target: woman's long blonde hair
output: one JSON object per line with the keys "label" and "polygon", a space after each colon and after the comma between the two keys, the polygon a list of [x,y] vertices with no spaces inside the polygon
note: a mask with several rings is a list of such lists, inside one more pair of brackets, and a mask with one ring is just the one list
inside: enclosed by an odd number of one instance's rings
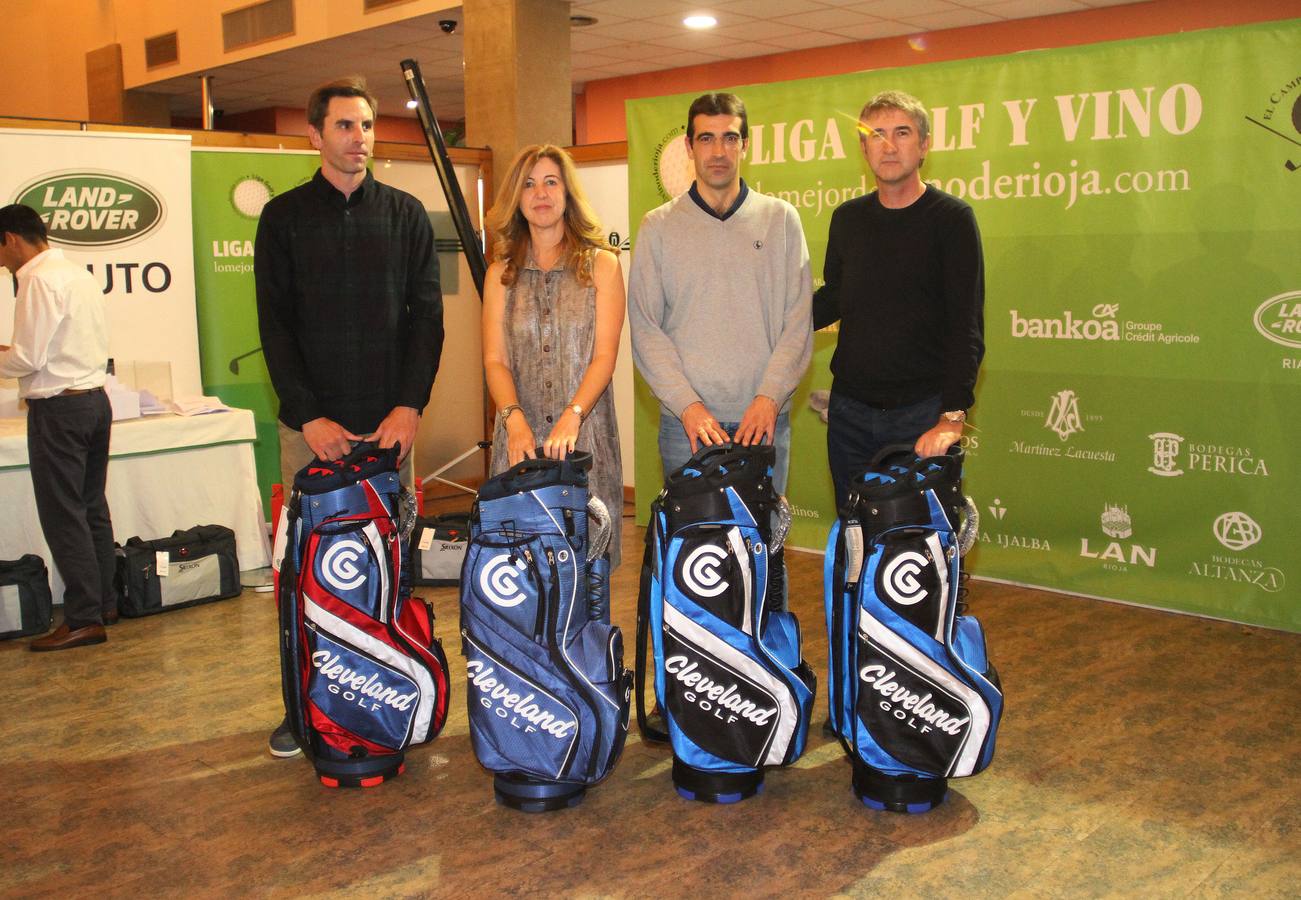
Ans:
{"label": "woman's long blonde hair", "polygon": [[506,262],[501,281],[506,286],[514,284],[529,252],[530,237],[529,226],[520,209],[521,196],[529,173],[541,158],[551,159],[558,166],[565,189],[565,209],[563,218],[565,268],[572,270],[582,285],[592,284],[595,255],[600,250],[618,251],[609,244],[580,184],[572,158],[560,147],[548,143],[524,147],[513,161],[502,184],[502,192],[486,216],[486,224],[493,235],[493,259]]}

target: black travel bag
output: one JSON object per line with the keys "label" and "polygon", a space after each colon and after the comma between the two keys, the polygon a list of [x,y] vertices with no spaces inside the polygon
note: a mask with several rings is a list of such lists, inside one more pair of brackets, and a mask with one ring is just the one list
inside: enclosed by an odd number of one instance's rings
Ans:
{"label": "black travel bag", "polygon": [[16,560],[0,560],[0,640],[42,634],[49,630],[52,620],[52,599],[47,569],[42,557],[32,554],[27,554]]}
{"label": "black travel bag", "polygon": [[242,590],[234,532],[225,526],[210,524],[173,532],[171,537],[145,541],[137,535],[118,548],[117,581],[119,613],[127,617],[139,617],[238,596]]}
{"label": "black travel bag", "polygon": [[469,544],[469,514],[446,514],[441,516],[419,517],[410,536],[409,552],[413,584],[445,587],[458,585],[463,564]]}

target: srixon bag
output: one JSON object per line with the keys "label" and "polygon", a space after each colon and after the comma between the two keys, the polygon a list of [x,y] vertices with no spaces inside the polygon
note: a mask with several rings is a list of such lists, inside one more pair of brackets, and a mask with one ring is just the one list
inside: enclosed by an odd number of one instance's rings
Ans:
{"label": "srixon bag", "polygon": [[650,724],[644,708],[645,638],[648,631],[653,643],[655,683],[674,757],[672,775],[678,793],[689,799],[721,803],[737,802],[760,791],[766,766],[789,765],[799,757],[805,744],[817,678],[801,657],[801,634],[795,615],[782,610],[774,570],[783,565],[778,553],[789,521],[789,509],[773,490],[771,474],[773,447],[728,445],[703,448],[684,466],[667,476],[665,488],[652,507],[639,599],[637,655],[638,723],[646,739],[665,739],[665,734]]}
{"label": "srixon bag", "polygon": [[235,535],[230,528],[215,523],[174,531],[171,537],[148,540],[135,536],[118,548],[115,581],[119,613],[126,617],[140,617],[239,596],[242,590]]}
{"label": "srixon bag", "polygon": [[0,640],[42,634],[50,629],[52,618],[52,597],[47,568],[43,559],[35,554],[26,554],[16,560],[0,560]]}
{"label": "srixon bag", "polygon": [[409,541],[413,583],[417,585],[434,586],[455,586],[459,584],[459,578],[468,546],[469,520],[465,514],[446,514],[441,516],[421,517],[417,519]]}
{"label": "srixon bag", "polygon": [[287,541],[279,579],[282,684],[288,717],[299,744],[313,762],[320,780],[328,786],[371,786],[402,772],[405,748],[432,740],[444,726],[448,705],[448,671],[441,643],[433,636],[434,615],[428,604],[411,595],[403,524],[415,521],[415,501],[400,485],[396,465],[398,449],[380,450],[363,442],[346,458],[329,463],[315,461],[297,473],[287,508]]}
{"label": "srixon bag", "polygon": [[945,456],[917,460],[910,447],[888,447],[855,482],[845,507],[830,532],[825,560],[825,598],[829,645],[829,696],[831,724],[853,764],[852,788],[869,807],[916,814],[933,808],[945,799],[948,778],[974,775],[990,764],[1003,702],[997,674],[988,660],[982,627],[974,617],[963,614],[961,556],[976,532],[975,509],[961,493],[961,450],[956,446]]}
{"label": "srixon bag", "polygon": [[564,460],[544,459],[539,448],[538,459],[527,459],[483,483],[471,516],[471,538],[461,578],[461,625],[467,669],[467,704],[471,741],[480,764],[494,773],[495,796],[502,804],[531,813],[559,809],[580,803],[586,789],[609,775],[623,749],[628,729],[632,674],[624,668],[622,634],[610,621],[607,548],[610,535],[609,512],[586,489],[591,454],[574,453]]}

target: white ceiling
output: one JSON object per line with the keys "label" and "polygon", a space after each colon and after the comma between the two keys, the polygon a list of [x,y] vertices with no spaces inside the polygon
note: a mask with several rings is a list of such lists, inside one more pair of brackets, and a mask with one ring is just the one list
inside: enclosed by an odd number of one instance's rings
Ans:
{"label": "white ceiling", "polygon": [[[576,0],[570,15],[594,17],[597,23],[571,31],[572,82],[577,92],[587,81],[893,36],[914,35],[924,47],[924,32],[1132,3],[1137,0],[725,0],[702,4],[678,0]],[[214,106],[228,114],[274,106],[301,107],[311,89],[324,80],[346,74],[364,74],[384,114],[411,115],[399,63],[404,58],[419,61],[434,112],[444,122],[464,117],[462,43],[460,29],[448,36],[439,27],[439,20],[463,19],[459,7],[212,69]],[[171,94],[173,114],[199,116],[199,78],[196,73],[142,85],[140,89]],[[690,31],[681,24],[686,13],[710,12],[719,24],[707,32]]]}

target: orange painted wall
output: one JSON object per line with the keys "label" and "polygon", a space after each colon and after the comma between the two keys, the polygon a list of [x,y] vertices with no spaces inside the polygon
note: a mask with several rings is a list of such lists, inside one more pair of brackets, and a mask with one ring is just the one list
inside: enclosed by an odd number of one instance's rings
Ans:
{"label": "orange painted wall", "polygon": [[1301,15],[1301,0],[1154,0],[1148,2],[926,33],[915,48],[908,35],[589,82],[582,94],[575,98],[577,143],[582,144],[626,140],[624,101],[629,99],[708,90],[737,85],[765,83],[1012,53],[1028,50],[1071,46],[1297,17]]}

